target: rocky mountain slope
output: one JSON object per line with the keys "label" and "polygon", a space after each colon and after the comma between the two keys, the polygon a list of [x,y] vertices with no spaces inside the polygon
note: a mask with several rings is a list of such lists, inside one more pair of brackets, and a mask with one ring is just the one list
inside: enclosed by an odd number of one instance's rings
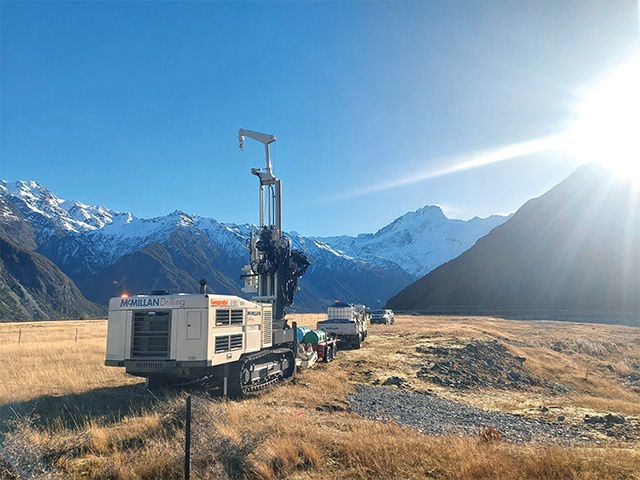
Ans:
{"label": "rocky mountain slope", "polygon": [[0,321],[13,320],[45,320],[63,318],[83,318],[89,316],[100,316],[105,314],[105,309],[86,300],[74,284],[55,264],[39,254],[21,248],[5,240],[0,237]]}
{"label": "rocky mountain slope", "polygon": [[594,166],[583,166],[543,196],[529,201],[504,224],[498,227],[457,258],[441,266],[402,291],[388,301],[388,308],[423,310],[442,305],[471,306],[486,309],[546,310],[557,309],[580,311],[640,311],[640,192],[631,181],[614,177],[610,172]]}

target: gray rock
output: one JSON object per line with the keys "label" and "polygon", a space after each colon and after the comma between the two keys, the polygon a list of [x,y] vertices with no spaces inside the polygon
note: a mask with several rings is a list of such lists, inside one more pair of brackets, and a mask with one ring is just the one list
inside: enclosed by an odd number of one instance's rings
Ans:
{"label": "gray rock", "polygon": [[569,444],[574,436],[565,426],[547,424],[541,421],[501,412],[488,411],[428,395],[388,388],[368,385],[357,385],[355,394],[347,396],[353,411],[366,418],[383,421],[390,421],[411,427],[426,434],[441,435],[477,436],[486,428],[493,427],[501,433],[504,441],[515,443],[538,441]]}

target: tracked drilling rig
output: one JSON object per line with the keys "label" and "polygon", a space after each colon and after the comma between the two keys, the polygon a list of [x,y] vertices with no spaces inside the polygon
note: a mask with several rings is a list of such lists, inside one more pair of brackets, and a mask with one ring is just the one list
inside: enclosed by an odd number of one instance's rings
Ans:
{"label": "tracked drilling rig", "polygon": [[281,233],[281,182],[274,176],[268,146],[276,140],[274,136],[241,129],[239,135],[241,150],[246,137],[265,144],[266,167],[250,170],[260,180],[260,225],[249,237],[250,263],[243,268],[244,292],[251,295],[251,300],[229,295],[207,294],[204,279],[198,294],[160,292],[117,297],[110,300],[109,308],[106,365],[124,367],[128,373],[146,378],[150,387],[160,384],[185,382],[205,378],[220,383],[226,395],[242,396],[266,389],[294,375],[296,356],[296,333],[285,321],[285,307],[292,305],[298,281],[310,264],[304,253],[291,249],[291,241]]}

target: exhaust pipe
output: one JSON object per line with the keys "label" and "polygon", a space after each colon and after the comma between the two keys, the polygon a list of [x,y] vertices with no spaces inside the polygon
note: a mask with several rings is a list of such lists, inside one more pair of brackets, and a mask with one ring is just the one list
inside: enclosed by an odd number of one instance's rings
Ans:
{"label": "exhaust pipe", "polygon": [[207,294],[206,293],[206,286],[207,284],[206,279],[201,279],[199,282],[200,286],[199,293],[203,295]]}

